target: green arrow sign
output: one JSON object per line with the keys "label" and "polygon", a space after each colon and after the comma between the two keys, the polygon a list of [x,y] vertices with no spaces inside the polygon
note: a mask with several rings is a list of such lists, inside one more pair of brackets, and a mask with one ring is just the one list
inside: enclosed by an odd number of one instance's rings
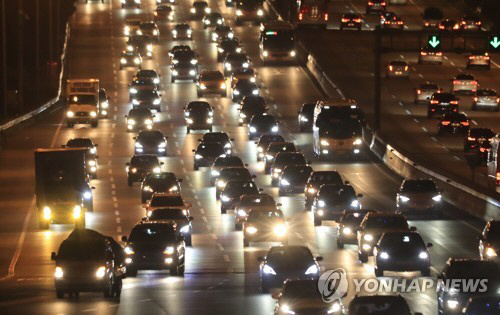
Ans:
{"label": "green arrow sign", "polygon": [[434,48],[436,48],[440,43],[440,42],[437,36],[435,35],[431,36],[430,36],[428,40],[429,45],[433,47]]}
{"label": "green arrow sign", "polygon": [[490,39],[490,44],[493,48],[497,49],[500,45],[500,41],[498,36],[493,36],[491,40]]}

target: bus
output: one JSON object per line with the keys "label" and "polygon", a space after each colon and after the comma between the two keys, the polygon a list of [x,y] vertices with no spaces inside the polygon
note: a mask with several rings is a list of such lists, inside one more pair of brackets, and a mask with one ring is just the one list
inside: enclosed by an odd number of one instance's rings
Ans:
{"label": "bus", "polygon": [[491,140],[491,147],[488,154],[488,159],[487,163],[488,171],[488,186],[494,188],[500,184],[500,156],[499,152],[500,146],[500,134],[498,134],[493,138]]}
{"label": "bus", "polygon": [[336,110],[324,111],[318,116],[315,127],[313,130],[313,147],[314,155],[319,158],[327,158],[344,157],[355,158],[361,154],[363,144],[362,137],[362,123],[356,118],[352,118],[344,108],[337,107]]}
{"label": "bus", "polygon": [[259,51],[261,60],[265,63],[270,61],[285,62],[290,62],[295,63],[297,59],[295,35],[293,27],[290,23],[282,21],[262,24],[259,43]]}
{"label": "bus", "polygon": [[348,111],[350,115],[356,115],[356,119],[357,118],[361,120],[365,120],[363,119],[361,111],[358,106],[356,101],[351,99],[337,99],[339,100],[325,101],[317,101],[313,113],[313,130],[316,123],[317,119],[320,113],[325,110],[327,111],[331,109],[340,107]]}
{"label": "bus", "polygon": [[308,25],[317,25],[322,27],[326,29],[329,17],[328,12],[328,0],[296,0],[297,15],[295,21],[295,26]]}

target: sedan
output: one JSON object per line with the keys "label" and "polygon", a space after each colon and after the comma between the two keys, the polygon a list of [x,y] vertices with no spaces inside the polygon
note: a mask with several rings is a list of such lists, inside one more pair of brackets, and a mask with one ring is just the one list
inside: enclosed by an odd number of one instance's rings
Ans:
{"label": "sedan", "polygon": [[259,115],[254,115],[250,121],[248,127],[249,125],[249,138],[252,139],[256,137],[259,137],[264,134],[277,134],[279,130],[278,121],[272,115],[264,114]]}
{"label": "sedan", "polygon": [[213,109],[208,102],[200,101],[193,101],[188,104],[184,109],[184,116],[186,121],[187,127],[187,133],[189,133],[193,130],[200,130],[204,129],[207,130],[212,131],[214,121],[213,120],[214,112],[213,114]]}
{"label": "sedan", "polygon": [[190,10],[191,15],[193,19],[199,19],[203,17],[207,14],[211,12],[211,10],[208,6],[208,3],[205,1],[194,1],[192,7]]}
{"label": "sedan", "polygon": [[232,74],[234,70],[241,68],[249,68],[250,66],[250,61],[247,55],[243,53],[239,53],[235,52],[237,53],[228,53],[225,58],[223,63],[224,67],[224,76],[228,76]]}
{"label": "sedan", "polygon": [[259,88],[257,84],[252,82],[249,80],[238,80],[234,86],[232,87],[231,96],[232,101],[235,102],[241,101],[245,96],[258,96],[259,94]]}
{"label": "sedan", "polygon": [[216,43],[220,40],[228,39],[232,39],[235,38],[234,33],[234,32],[230,26],[221,25],[217,25],[213,31],[211,35],[212,42]]}
{"label": "sedan", "polygon": [[312,204],[313,217],[315,226],[321,225],[323,220],[337,220],[341,217],[344,210],[358,210],[362,207],[358,199],[363,197],[362,193],[357,195],[353,187],[347,184],[340,185],[332,184],[323,184],[320,188]]}
{"label": "sedan", "polygon": [[134,51],[123,51],[121,54],[120,61],[120,65],[119,69],[121,70],[127,67],[136,67],[140,69],[141,68],[142,58],[140,54],[138,52]]}
{"label": "sedan", "polygon": [[460,25],[458,21],[450,19],[445,19],[440,22],[439,21],[438,28],[441,30],[455,31],[460,29]]}
{"label": "sedan", "polygon": [[192,40],[192,29],[190,25],[186,23],[181,23],[183,24],[179,24],[175,25],[172,31],[172,35],[174,39],[179,40],[179,39]]}
{"label": "sedan", "polygon": [[381,14],[380,19],[380,23],[382,27],[382,28],[389,29],[404,29],[404,23],[402,19],[398,15],[393,12],[385,12]]}
{"label": "sedan", "polygon": [[386,69],[386,78],[400,78],[409,79],[409,75],[410,73],[409,68],[409,64],[405,61],[390,61]]}
{"label": "sedan", "polygon": [[222,97],[227,97],[227,89],[224,77],[220,71],[216,70],[204,70],[200,75],[197,84],[197,93],[198,97],[202,97],[206,94],[218,94]]}
{"label": "sedan", "polygon": [[477,90],[478,86],[478,82],[472,74],[458,74],[453,78],[452,83],[452,92],[455,94],[475,94]]}
{"label": "sedan", "polygon": [[175,12],[171,6],[162,4],[163,5],[158,5],[156,9],[154,11],[154,20],[157,21],[173,21],[175,16]]}
{"label": "sedan", "polygon": [[340,30],[347,29],[354,29],[361,30],[363,21],[361,16],[359,14],[351,13],[347,13],[342,15],[340,25]]}
{"label": "sedan", "polygon": [[442,196],[434,181],[430,179],[405,179],[402,183],[396,197],[396,203],[398,212],[417,212],[428,214],[439,213],[442,209]]}
{"label": "sedan", "polygon": [[267,113],[268,109],[269,109],[264,98],[260,96],[251,95],[243,97],[243,99],[240,103],[239,110],[239,126],[243,126],[243,125],[248,123],[253,116],[257,115],[261,115]]}
{"label": "sedan", "polygon": [[220,195],[221,205],[221,214],[225,214],[229,210],[234,209],[235,205],[239,202],[241,196],[248,194],[259,194],[260,190],[259,190],[253,180],[244,180],[239,179],[235,180],[229,180],[225,185]]}
{"label": "sedan", "polygon": [[160,193],[181,194],[181,188],[180,183],[183,179],[177,179],[174,173],[169,172],[153,173],[148,173],[141,184],[141,202],[144,203],[151,199],[152,195],[156,193]]}
{"label": "sedan", "polygon": [[463,113],[458,113],[454,112],[452,113],[447,113],[443,115],[440,119],[438,123],[438,135],[443,135],[447,133],[452,134],[466,134],[470,126],[470,121],[468,117]]}
{"label": "sedan", "polygon": [[158,112],[161,112],[161,96],[157,90],[138,90],[137,93],[131,95],[132,100],[131,102],[133,108],[145,108],[155,110]]}
{"label": "sedan", "polygon": [[315,103],[304,103],[301,108],[302,109],[298,112],[298,116],[299,130],[301,132],[312,132],[314,113]]}
{"label": "sedan", "polygon": [[151,39],[156,42],[159,42],[159,38],[160,34],[158,27],[155,22],[151,21],[145,21],[140,24],[139,29],[137,33],[139,34],[148,36]]}
{"label": "sedan", "polygon": [[286,196],[290,194],[304,193],[304,188],[310,175],[314,171],[310,166],[296,165],[291,165],[285,167],[280,177],[279,182],[279,196]]}
{"label": "sedan", "polygon": [[483,52],[481,53],[476,53],[470,54],[467,58],[466,65],[466,69],[469,69],[474,67],[479,68],[486,68],[484,69],[490,70],[491,66],[491,61],[488,52]]}
{"label": "sedan", "polygon": [[131,158],[130,162],[126,163],[126,166],[128,186],[132,186],[134,182],[140,182],[144,179],[147,174],[151,172],[156,173],[161,173],[161,167],[164,163],[159,161],[158,156],[151,154],[146,154],[142,155],[135,155]]}
{"label": "sedan", "polygon": [[[153,41],[149,36],[145,35],[131,35],[126,43],[126,47],[127,51],[131,51],[140,53],[141,55],[142,56],[151,59],[153,55]],[[138,30],[137,33],[140,34],[140,30]]]}
{"label": "sedan", "polygon": [[256,176],[250,174],[249,170],[245,167],[229,167],[221,170],[219,175],[216,180],[215,185],[216,189],[215,191],[217,200],[220,199],[220,195],[229,181],[238,180],[248,181],[252,181]]}
{"label": "sedan", "polygon": [[241,230],[243,225],[247,218],[250,211],[253,210],[261,211],[262,210],[278,210],[278,207],[282,205],[280,203],[276,203],[273,197],[267,194],[258,194],[254,195],[250,194],[246,194],[241,196],[239,202],[235,206],[235,230]]}
{"label": "sedan", "polygon": [[224,145],[216,142],[211,142],[209,143],[203,143],[199,144],[196,150],[192,150],[194,154],[194,165],[193,167],[196,172],[200,167],[211,167],[217,157],[226,156]]}
{"label": "sedan", "polygon": [[127,131],[151,130],[153,126],[155,116],[151,112],[148,108],[138,108],[136,109],[131,109],[126,117]]}
{"label": "sedan", "polygon": [[159,156],[167,156],[167,139],[164,135],[160,130],[146,130],[144,131],[140,131],[137,137],[134,137],[135,142],[134,147],[134,152],[136,155],[143,154],[155,154]]}
{"label": "sedan", "polygon": [[497,112],[500,111],[500,97],[495,90],[491,89],[478,89],[474,98],[473,99],[472,110],[477,110],[478,108],[489,109]]}
{"label": "sedan", "polygon": [[225,20],[224,19],[220,13],[216,12],[212,12],[205,15],[202,21],[204,29],[208,28],[209,27],[221,26],[224,25]]}
{"label": "sedan", "polygon": [[495,137],[495,133],[492,129],[486,128],[470,128],[465,138],[464,147],[464,152],[469,152],[472,150],[476,150],[482,147],[489,147],[490,145],[491,139]]}
{"label": "sedan", "polygon": [[214,162],[211,168],[210,177],[211,185],[215,185],[215,183],[222,169],[229,167],[245,167],[245,165],[241,159],[242,158],[240,158],[236,156],[227,156],[223,157],[218,157]]}
{"label": "sedan", "polygon": [[437,64],[441,65],[443,62],[444,57],[442,51],[431,47],[432,46],[426,46],[421,49],[418,60],[418,64],[422,64],[427,63]]}
{"label": "sedan", "polygon": [[451,93],[434,93],[431,97],[428,104],[427,117],[432,118],[436,114],[440,115],[453,112],[458,112],[459,103],[459,99],[455,95]]}
{"label": "sedan", "polygon": [[272,186],[277,186],[279,182],[279,179],[282,173],[286,166],[294,165],[298,165],[305,166],[309,164],[306,160],[302,152],[279,152],[276,156],[272,165],[271,170],[271,182]]}
{"label": "sedan", "polygon": [[337,249],[343,249],[345,244],[357,244],[357,233],[359,229],[361,223],[363,219],[367,213],[374,213],[374,210],[359,209],[357,210],[345,210],[339,220],[337,226]]}
{"label": "sedan", "polygon": [[265,169],[265,174],[269,174],[276,155],[281,152],[296,152],[297,150],[294,143],[292,142],[271,142],[268,146],[266,150],[264,151]]}
{"label": "sedan", "polygon": [[203,138],[198,140],[199,141],[203,143],[207,143],[214,142],[222,144],[228,155],[232,154],[232,143],[234,139],[229,137],[229,135],[225,132],[208,132],[203,135]]}
{"label": "sedan", "polygon": [[163,221],[172,222],[176,224],[182,237],[184,238],[186,246],[192,246],[192,225],[193,217],[188,215],[187,215],[186,211],[178,208],[162,208],[151,211],[148,216],[143,219],[154,222],[155,221]]}
{"label": "sedan", "polygon": [[227,54],[234,53],[241,53],[242,49],[238,40],[239,39],[232,37],[234,38],[223,38],[218,40],[217,49],[217,61],[220,62],[224,60]]}
{"label": "sedan", "polygon": [[287,224],[281,210],[271,209],[262,210],[252,209],[248,214],[248,216],[243,223],[243,246],[248,247],[251,242],[279,242],[284,245],[288,245]]}
{"label": "sedan", "polygon": [[417,104],[423,102],[428,103],[434,93],[438,93],[442,92],[442,91],[437,84],[433,83],[423,83],[418,86],[415,90],[414,99],[414,104]]}

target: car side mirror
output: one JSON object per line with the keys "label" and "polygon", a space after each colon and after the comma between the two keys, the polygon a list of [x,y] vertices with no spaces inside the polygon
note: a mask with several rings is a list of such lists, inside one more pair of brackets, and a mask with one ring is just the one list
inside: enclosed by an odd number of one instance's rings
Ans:
{"label": "car side mirror", "polygon": [[137,140],[137,137],[135,136],[132,138],[135,140]]}
{"label": "car side mirror", "polygon": [[282,203],[277,203],[276,205],[279,207],[283,206],[282,205]]}
{"label": "car side mirror", "polygon": [[54,261],[57,259],[57,256],[55,252],[52,252],[51,255],[51,260]]}
{"label": "car side mirror", "polygon": [[357,194],[358,199],[359,198],[362,198],[363,196],[363,194]]}
{"label": "car side mirror", "polygon": [[427,245],[427,248],[429,248],[433,247],[433,243],[429,243],[431,242],[427,243],[426,247]]}
{"label": "car side mirror", "polygon": [[180,183],[184,180],[180,178],[181,179],[177,179],[177,182]]}
{"label": "car side mirror", "polygon": [[189,221],[193,221],[194,219],[194,217],[192,216],[190,216],[188,217]]}
{"label": "car side mirror", "polygon": [[160,162],[160,165],[164,165],[164,162]]}
{"label": "car side mirror", "polygon": [[94,144],[95,147],[98,147],[100,145],[98,144]]}
{"label": "car side mirror", "polygon": [[244,164],[245,167],[248,167],[250,165],[248,164]]}
{"label": "car side mirror", "polygon": [[192,149],[193,154],[196,150],[194,149]]}
{"label": "car side mirror", "polygon": [[186,206],[189,208],[192,207],[192,203],[188,202],[186,202]]}
{"label": "car side mirror", "polygon": [[317,256],[316,259],[316,261],[323,261],[324,258],[321,256]]}
{"label": "car side mirror", "polygon": [[156,115],[152,115],[153,119],[154,118],[158,117]]}
{"label": "car side mirror", "polygon": [[67,146],[63,144],[62,143],[61,148],[65,148]]}
{"label": "car side mirror", "polygon": [[131,164],[128,162],[124,164],[127,166],[129,166]]}
{"label": "car side mirror", "polygon": [[423,315],[423,313],[417,312],[415,313],[413,314],[415,315]]}
{"label": "car side mirror", "polygon": [[125,118],[128,118],[128,115],[125,115]]}
{"label": "car side mirror", "polygon": [[122,242],[127,242],[128,239],[127,236],[122,236],[121,239]]}
{"label": "car side mirror", "polygon": [[259,256],[257,259],[257,261],[262,262],[264,261],[264,257],[263,256]]}
{"label": "car side mirror", "polygon": [[230,138],[230,141],[235,141],[235,139],[234,138]]}
{"label": "car side mirror", "polygon": [[198,142],[201,142],[203,140],[201,139],[197,139]]}
{"label": "car side mirror", "polygon": [[306,164],[312,164],[312,161],[310,160],[305,161],[308,163]]}
{"label": "car side mirror", "polygon": [[277,300],[278,299],[281,297],[281,293],[276,291],[274,291],[271,296],[272,296],[272,298]]}
{"label": "car side mirror", "polygon": [[417,228],[415,227],[410,227],[410,231],[413,232],[417,231]]}
{"label": "car side mirror", "polygon": [[254,142],[255,145],[258,145],[258,142]]}
{"label": "car side mirror", "polygon": [[95,186],[91,186],[90,188],[91,190],[95,190],[97,188]]}
{"label": "car side mirror", "polygon": [[350,185],[350,182],[348,181],[344,181],[345,186],[346,185]]}
{"label": "car side mirror", "polygon": [[261,192],[265,190],[263,188],[259,188],[258,191]]}
{"label": "car side mirror", "polygon": [[256,175],[253,175],[250,177],[255,178],[256,178]]}
{"label": "car side mirror", "polygon": [[94,157],[97,159],[99,159],[99,156],[97,155]]}

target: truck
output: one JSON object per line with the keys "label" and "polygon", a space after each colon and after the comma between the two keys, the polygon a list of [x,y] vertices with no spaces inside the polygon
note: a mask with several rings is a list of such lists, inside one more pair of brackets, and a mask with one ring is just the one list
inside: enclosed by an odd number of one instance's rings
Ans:
{"label": "truck", "polygon": [[56,224],[74,224],[78,228],[85,228],[85,212],[93,212],[93,198],[92,189],[95,188],[90,186],[88,176],[86,173],[86,165],[85,158],[87,149],[83,148],[37,148],[35,151],[35,186],[36,204],[40,229],[48,229],[51,223]]}
{"label": "truck", "polygon": [[66,93],[68,109],[66,113],[66,120],[68,128],[72,128],[77,123],[85,123],[90,124],[94,128],[98,126],[99,100],[99,79],[69,79],[66,83]]}

